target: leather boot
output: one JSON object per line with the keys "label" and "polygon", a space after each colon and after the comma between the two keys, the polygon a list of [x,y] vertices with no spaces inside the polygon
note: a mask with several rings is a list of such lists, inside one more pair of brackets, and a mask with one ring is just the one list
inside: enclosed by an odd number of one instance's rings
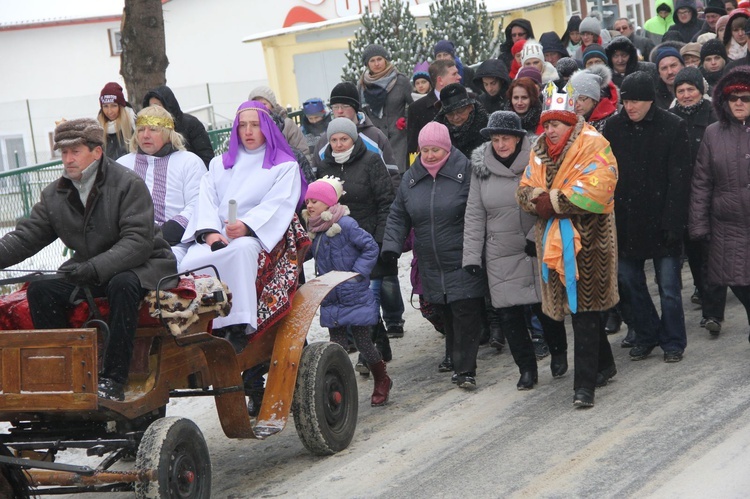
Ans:
{"label": "leather boot", "polygon": [[550,367],[551,373],[554,378],[560,378],[568,371],[567,353],[561,353],[559,354],[552,354],[551,358]]}
{"label": "leather boot", "polygon": [[622,348],[631,348],[635,346],[635,331],[632,325],[628,325],[627,333],[624,339],[622,340],[621,345]]}
{"label": "leather boot", "polygon": [[374,378],[374,390],[371,399],[371,404],[373,407],[384,406],[388,401],[389,393],[393,383],[392,379],[388,375],[386,369],[386,363],[382,360],[369,366],[371,372]]}
{"label": "leather boot", "polygon": [[605,327],[605,331],[607,335],[615,334],[620,331],[621,326],[622,322],[622,318],[619,312],[616,307],[614,307],[608,311],[608,315],[607,320]]}
{"label": "leather boot", "polygon": [[538,381],[538,376],[537,371],[524,371],[521,375],[517,385],[517,390],[531,390]]}

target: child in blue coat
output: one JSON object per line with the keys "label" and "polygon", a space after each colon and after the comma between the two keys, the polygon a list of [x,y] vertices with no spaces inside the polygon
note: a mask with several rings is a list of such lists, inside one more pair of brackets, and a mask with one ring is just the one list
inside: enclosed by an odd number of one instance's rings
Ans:
{"label": "child in blue coat", "polygon": [[348,216],[350,210],[337,202],[344,192],[341,180],[334,177],[325,177],[309,185],[305,198],[306,209],[301,212],[308,226],[309,235],[312,240],[312,252],[315,263],[316,276],[332,271],[347,271],[359,273],[358,277],[338,285],[321,303],[321,326],[329,328],[330,340],[347,348],[347,328],[351,329],[355,344],[373,374],[375,386],[371,399],[372,406],[381,406],[387,403],[392,381],[386,371],[386,365],[371,339],[370,329],[379,322],[379,308],[369,284],[369,276],[378,258],[379,248],[372,236],[359,226],[355,220]]}

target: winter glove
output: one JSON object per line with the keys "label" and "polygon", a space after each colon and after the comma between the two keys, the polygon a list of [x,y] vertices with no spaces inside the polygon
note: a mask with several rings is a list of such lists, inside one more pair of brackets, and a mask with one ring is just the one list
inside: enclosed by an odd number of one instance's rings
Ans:
{"label": "winter glove", "polygon": [[185,229],[182,225],[177,222],[173,220],[167,220],[161,227],[162,234],[164,239],[171,245],[169,246],[174,246],[180,243],[185,231]]}
{"label": "winter glove", "polygon": [[538,196],[530,201],[535,204],[537,213],[541,218],[546,219],[550,219],[556,216],[556,213],[552,205],[549,193],[543,192]]}
{"label": "winter glove", "polygon": [[526,244],[524,250],[525,254],[530,257],[537,257],[537,253],[536,246],[535,242],[527,239]]}
{"label": "winter glove", "polygon": [[405,117],[400,117],[396,122],[396,127],[398,130],[402,130],[406,129],[406,125],[407,126]]}
{"label": "winter glove", "polygon": [[214,252],[223,248],[227,247],[227,244],[220,240],[216,240],[211,246],[211,251]]}
{"label": "winter glove", "polygon": [[675,232],[667,230],[662,230],[662,236],[664,243],[667,247],[671,247],[680,244],[682,240],[680,233]]}
{"label": "winter glove", "polygon": [[88,261],[81,263],[72,263],[59,269],[67,272],[67,279],[74,284],[78,286],[88,286],[95,285],[98,280],[98,276],[93,264]]}
{"label": "winter glove", "polygon": [[383,251],[380,256],[382,261],[387,264],[391,264],[394,263],[398,260],[399,256],[397,253],[389,251]]}
{"label": "winter glove", "polygon": [[481,267],[477,265],[468,265],[463,267],[463,270],[473,276],[477,276],[479,275],[481,271]]}

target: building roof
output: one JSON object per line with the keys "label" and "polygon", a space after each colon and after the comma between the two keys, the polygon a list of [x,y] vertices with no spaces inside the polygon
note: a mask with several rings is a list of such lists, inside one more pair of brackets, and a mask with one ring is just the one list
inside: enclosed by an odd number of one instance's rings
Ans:
{"label": "building roof", "polygon": [[[124,0],[79,0],[71,1],[49,0],[0,0],[0,30],[24,29],[58,25],[117,20],[121,18],[124,7]],[[160,0],[164,3],[170,0]]]}

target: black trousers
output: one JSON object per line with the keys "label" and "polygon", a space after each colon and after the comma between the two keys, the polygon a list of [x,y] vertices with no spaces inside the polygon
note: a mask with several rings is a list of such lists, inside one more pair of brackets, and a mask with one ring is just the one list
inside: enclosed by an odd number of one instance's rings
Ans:
{"label": "black trousers", "polygon": [[[500,326],[506,338],[512,355],[520,373],[531,371],[537,372],[537,363],[532,342],[527,328],[524,305],[495,308],[500,320]],[[534,313],[539,318],[551,355],[567,353],[567,340],[564,322],[554,320],[543,314],[540,303],[531,306]]]}
{"label": "black trousers", "polygon": [[583,312],[572,315],[572,323],[574,334],[574,389],[583,388],[595,390],[597,372],[614,365],[614,359],[609,341],[605,332],[606,318],[606,312]]}
{"label": "black trousers", "polygon": [[[147,291],[141,287],[139,279],[133,271],[126,271],[116,275],[107,284],[90,287],[93,297],[106,297],[109,303],[110,311],[108,323],[110,332],[109,344],[104,356],[100,372],[101,377],[109,378],[123,384],[127,382],[138,318],[140,304]],[[70,327],[67,319],[68,311],[75,306],[71,301],[71,295],[77,286],[64,280],[51,280],[32,282],[26,291],[34,327],[38,329],[60,329]],[[85,293],[79,289],[73,301],[85,300]]]}
{"label": "black trousers", "polygon": [[481,333],[481,318],[484,305],[484,298],[470,298],[449,303],[433,304],[436,311],[441,317],[444,323],[445,329],[446,353],[452,356],[455,373],[476,372],[476,360],[478,352]]}

